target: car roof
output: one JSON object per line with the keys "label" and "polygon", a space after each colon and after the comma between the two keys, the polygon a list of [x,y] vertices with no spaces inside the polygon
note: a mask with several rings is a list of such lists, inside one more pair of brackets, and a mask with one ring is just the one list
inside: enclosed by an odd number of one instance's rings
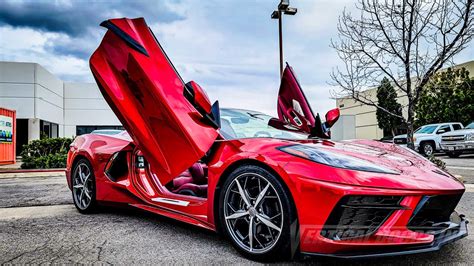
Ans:
{"label": "car roof", "polygon": [[437,123],[424,125],[421,127],[432,126],[436,126],[448,124],[463,124],[459,122],[445,122],[443,123]]}

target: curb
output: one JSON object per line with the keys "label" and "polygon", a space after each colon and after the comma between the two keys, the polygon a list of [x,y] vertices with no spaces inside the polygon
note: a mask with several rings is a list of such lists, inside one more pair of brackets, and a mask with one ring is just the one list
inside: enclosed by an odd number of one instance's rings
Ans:
{"label": "curb", "polygon": [[65,169],[37,169],[26,171],[22,169],[23,170],[16,170],[0,171],[0,179],[15,178],[21,178],[26,177],[24,178],[33,177],[44,177],[57,176],[64,175],[65,173]]}
{"label": "curb", "polygon": [[10,169],[0,170],[0,174],[15,173],[30,173],[49,172],[63,172],[67,169],[63,168],[53,168],[49,169]]}

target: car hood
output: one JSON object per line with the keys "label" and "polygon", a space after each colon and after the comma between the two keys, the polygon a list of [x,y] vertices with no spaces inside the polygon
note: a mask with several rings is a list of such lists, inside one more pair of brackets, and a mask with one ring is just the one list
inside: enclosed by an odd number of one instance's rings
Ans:
{"label": "car hood", "polygon": [[[407,149],[393,144],[370,140],[331,141],[323,140],[293,140],[289,141],[279,140],[273,140],[275,147],[298,144],[308,145],[318,149],[324,149],[336,154],[341,154],[370,162],[372,163],[395,171],[398,174],[387,174],[344,169],[317,163],[311,163],[306,159],[301,158],[294,156],[281,158],[280,156],[275,157],[281,162],[282,168],[290,172],[297,171],[315,173],[314,178],[325,181],[372,187],[381,187],[399,189],[434,190],[464,190],[463,184],[447,172],[440,170],[436,165],[419,155]],[[266,152],[261,150],[265,146],[261,146],[254,142],[248,146],[256,152]]]}
{"label": "car hood", "polygon": [[469,133],[474,133],[474,129],[464,129],[460,130],[457,130],[441,134],[443,135],[441,136],[448,136],[463,135]]}

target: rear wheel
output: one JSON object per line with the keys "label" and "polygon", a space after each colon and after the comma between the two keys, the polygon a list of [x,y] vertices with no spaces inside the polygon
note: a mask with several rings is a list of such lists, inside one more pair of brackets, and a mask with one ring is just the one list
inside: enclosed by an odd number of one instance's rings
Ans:
{"label": "rear wheel", "polygon": [[91,213],[97,210],[96,193],[96,189],[95,178],[92,167],[88,160],[84,159],[80,159],[75,165],[72,172],[72,195],[74,203],[79,212],[84,213]]}
{"label": "rear wheel", "polygon": [[296,213],[287,191],[273,174],[258,166],[248,165],[237,168],[233,171],[224,183],[219,202],[219,213],[221,225],[227,236],[237,250],[250,259],[263,261],[287,259],[293,254],[291,248],[297,246],[299,243],[291,243],[291,240],[299,241],[298,237],[291,237],[290,225],[296,222]]}

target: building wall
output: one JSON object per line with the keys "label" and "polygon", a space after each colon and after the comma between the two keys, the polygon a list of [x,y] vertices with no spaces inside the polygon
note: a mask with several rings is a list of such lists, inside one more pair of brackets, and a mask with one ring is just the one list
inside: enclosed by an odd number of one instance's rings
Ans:
{"label": "building wall", "polygon": [[121,125],[121,124],[102,96],[96,84],[94,83],[70,83],[66,82],[64,85],[64,102],[66,107],[64,114],[65,119],[64,132],[64,136],[74,136],[76,133],[76,125],[102,125],[106,126]]}
{"label": "building wall", "polygon": [[35,64],[29,63],[0,62],[0,106],[8,109],[17,110],[17,118],[28,118],[35,117]]}
{"label": "building wall", "polygon": [[16,110],[17,119],[28,119],[28,140],[39,139],[40,135],[40,120],[55,123],[59,125],[58,131],[60,137],[66,136],[69,137],[76,135],[76,125],[101,126],[120,126],[120,123],[103,98],[96,84],[94,83],[74,83],[64,82],[49,72],[40,65],[35,63],[7,62],[0,62],[0,107]]}
{"label": "building wall", "polygon": [[356,137],[356,133],[354,129],[355,127],[355,116],[353,115],[341,115],[338,120],[331,128],[331,139],[334,140],[342,140],[355,139]]}
{"label": "building wall", "polygon": [[[376,108],[371,106],[366,105],[349,98],[338,98],[336,101],[336,105],[340,110],[342,116],[350,115],[355,117],[355,124],[353,130],[355,133],[355,138],[362,139],[381,139],[383,136],[383,130],[378,127],[376,116]],[[469,72],[471,77],[474,77],[474,61],[470,61],[465,63],[454,66],[454,68],[466,68]],[[376,103],[376,88],[362,92],[370,99]],[[398,102],[403,106],[407,106],[408,102],[408,98],[401,92],[399,92]],[[407,109],[403,108],[403,115],[407,118]],[[351,129],[345,129],[346,131]]]}

